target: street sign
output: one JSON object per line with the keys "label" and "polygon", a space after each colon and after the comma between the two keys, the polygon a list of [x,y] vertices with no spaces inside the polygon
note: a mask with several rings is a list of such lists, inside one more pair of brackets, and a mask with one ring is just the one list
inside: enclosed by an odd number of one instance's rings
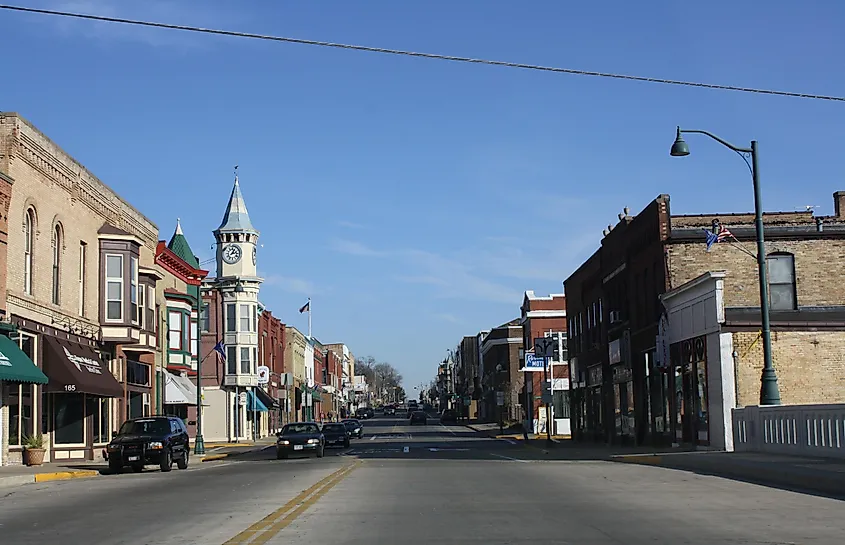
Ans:
{"label": "street sign", "polygon": [[534,345],[534,354],[536,357],[551,358],[554,356],[554,350],[558,340],[554,337],[545,337],[541,338],[535,338]]}
{"label": "street sign", "polygon": [[246,405],[247,403],[247,393],[242,391],[239,395],[239,404],[242,405]]}
{"label": "street sign", "polygon": [[543,356],[538,356],[532,353],[525,353],[525,365],[520,371],[528,372],[543,371],[545,367],[546,360]]}
{"label": "street sign", "polygon": [[263,366],[258,366],[257,370],[258,378],[258,384],[268,384],[270,376],[270,372],[269,367],[261,365]]}

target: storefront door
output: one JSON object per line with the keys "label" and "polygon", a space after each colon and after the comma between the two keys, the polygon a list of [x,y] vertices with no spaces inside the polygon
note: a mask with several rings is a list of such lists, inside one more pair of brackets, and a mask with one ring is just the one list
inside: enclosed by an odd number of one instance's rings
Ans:
{"label": "storefront door", "polygon": [[675,442],[688,445],[709,445],[709,417],[707,408],[708,398],[707,381],[706,340],[703,336],[674,343],[670,349],[673,359],[674,392],[672,409],[674,417],[673,423]]}

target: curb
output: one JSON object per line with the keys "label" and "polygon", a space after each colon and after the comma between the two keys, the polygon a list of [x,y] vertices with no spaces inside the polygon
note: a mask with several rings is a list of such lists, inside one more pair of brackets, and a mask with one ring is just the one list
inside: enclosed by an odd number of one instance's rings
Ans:
{"label": "curb", "polygon": [[0,489],[4,488],[15,487],[30,484],[85,478],[100,476],[101,472],[94,470],[81,470],[77,471],[50,472],[24,475],[0,476]]}
{"label": "curb", "polygon": [[845,499],[845,479],[838,475],[820,475],[825,472],[811,471],[773,472],[770,468],[760,467],[753,463],[732,465],[726,465],[713,460],[707,460],[702,463],[691,463],[674,456],[663,456],[654,454],[644,455],[623,455],[612,456],[610,460],[614,462],[655,466],[665,469],[691,472],[701,475],[706,475],[746,482],[764,486],[776,487],[803,493],[816,494]]}
{"label": "curb", "polygon": [[239,452],[235,452],[205,455],[200,461],[204,462],[218,461],[243,455],[251,453],[258,452],[270,449],[275,447],[275,445],[266,445],[264,446],[259,446],[245,451]]}
{"label": "curb", "polygon": [[101,472],[93,470],[79,470],[81,471],[58,472],[34,474],[34,482],[36,483],[84,478],[99,476]]}

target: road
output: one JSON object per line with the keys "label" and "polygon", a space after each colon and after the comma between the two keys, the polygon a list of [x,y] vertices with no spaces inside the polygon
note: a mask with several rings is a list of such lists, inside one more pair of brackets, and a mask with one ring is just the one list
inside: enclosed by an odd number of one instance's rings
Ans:
{"label": "road", "polygon": [[291,544],[444,544],[567,543],[583,545],[626,544],[841,544],[845,529],[845,502],[674,470],[596,460],[579,454],[552,461],[539,449],[482,437],[461,426],[442,426],[431,420],[427,426],[408,427],[402,418],[379,418],[365,422],[366,434],[349,449],[329,451],[324,459],[275,460],[271,449],[229,461],[195,464],[188,470],[163,474],[157,471],[24,486],[0,497],[0,542],[13,544],[58,543],[62,545]]}

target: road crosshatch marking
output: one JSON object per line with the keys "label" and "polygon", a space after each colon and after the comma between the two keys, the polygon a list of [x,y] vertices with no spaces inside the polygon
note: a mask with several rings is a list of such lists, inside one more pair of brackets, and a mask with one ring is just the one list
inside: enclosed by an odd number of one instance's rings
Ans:
{"label": "road crosshatch marking", "polygon": [[248,527],[227,541],[222,545],[264,545],[319,500],[350,473],[360,466],[363,462],[359,460],[345,466],[319,481],[296,496],[274,512]]}

